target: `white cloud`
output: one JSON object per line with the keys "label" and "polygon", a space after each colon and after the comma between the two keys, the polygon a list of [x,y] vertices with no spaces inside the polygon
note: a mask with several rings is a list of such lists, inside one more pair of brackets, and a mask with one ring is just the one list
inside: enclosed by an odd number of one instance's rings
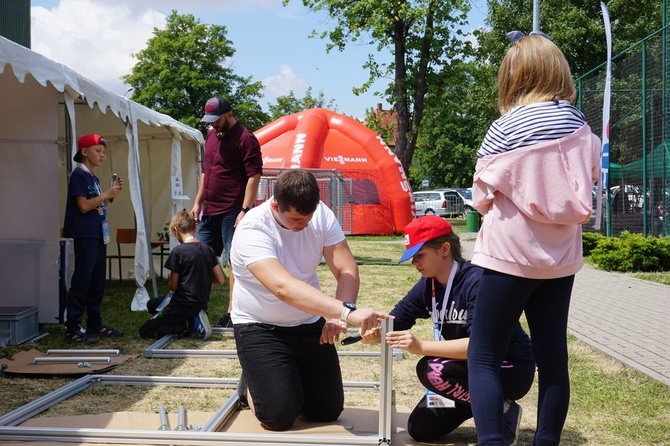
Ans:
{"label": "white cloud", "polygon": [[265,87],[267,93],[276,97],[287,95],[292,91],[294,92],[296,96],[300,96],[307,89],[307,83],[302,79],[295,75],[295,74],[289,65],[282,65],[280,68],[279,74],[267,77],[262,81]]}
{"label": "white cloud", "polygon": [[[235,55],[228,63],[242,76],[251,76],[254,81],[261,79],[266,88],[262,93],[264,101],[269,102],[292,91],[298,96],[303,95],[310,84],[316,92],[324,90],[329,97],[335,97],[340,108],[354,115],[363,113],[364,106],[378,101],[371,92],[363,97],[354,97],[351,92],[351,85],[359,85],[367,78],[364,73],[361,78],[356,60],[356,47],[349,48],[345,62],[332,64],[337,60],[343,60],[340,54],[325,54],[322,44],[304,38],[313,29],[318,27],[321,17],[308,11],[298,2],[291,2],[286,9],[279,0],[32,0],[31,16],[32,50],[65,65],[96,83],[118,94],[124,94],[128,87],[120,80],[121,76],[129,74],[136,61],[131,55],[144,49],[155,28],[164,29],[166,17],[175,9],[181,14],[192,14],[203,23],[225,25],[237,51]],[[349,73],[345,82],[337,75],[344,69]],[[270,76],[274,67],[280,67],[278,73]]]}
{"label": "white cloud", "polygon": [[118,2],[106,2],[102,3],[91,0],[62,0],[57,6],[51,9],[40,7],[31,7],[31,37],[33,50],[68,67],[117,93],[122,94],[127,90],[120,77],[129,73],[136,60],[130,56],[146,47],[146,42],[153,34],[154,27],[162,28],[165,24],[166,15],[154,10],[133,11],[128,5]]}

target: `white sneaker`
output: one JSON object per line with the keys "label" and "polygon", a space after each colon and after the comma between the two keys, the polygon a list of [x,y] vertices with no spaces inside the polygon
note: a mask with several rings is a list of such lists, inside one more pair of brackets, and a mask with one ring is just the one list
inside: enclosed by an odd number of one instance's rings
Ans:
{"label": "white sneaker", "polygon": [[212,336],[212,330],[211,325],[209,319],[205,310],[202,310],[195,316],[194,321],[193,330],[199,339],[205,340]]}

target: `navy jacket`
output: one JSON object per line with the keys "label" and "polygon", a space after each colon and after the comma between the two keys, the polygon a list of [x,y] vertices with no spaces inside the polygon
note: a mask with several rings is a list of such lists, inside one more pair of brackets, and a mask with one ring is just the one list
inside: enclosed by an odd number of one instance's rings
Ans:
{"label": "navy jacket", "polygon": [[[448,340],[470,337],[471,325],[480,279],[484,269],[473,265],[468,261],[464,261],[455,276],[450,295],[447,301],[447,309],[441,329],[442,338]],[[394,330],[398,331],[411,329],[415,324],[417,319],[432,319],[432,283],[434,283],[438,311],[441,311],[444,299],[445,287],[431,278],[422,277],[405,296],[389,313],[394,316]],[[533,372],[535,368],[530,339],[521,326],[517,324],[509,345],[505,360],[524,370]]]}

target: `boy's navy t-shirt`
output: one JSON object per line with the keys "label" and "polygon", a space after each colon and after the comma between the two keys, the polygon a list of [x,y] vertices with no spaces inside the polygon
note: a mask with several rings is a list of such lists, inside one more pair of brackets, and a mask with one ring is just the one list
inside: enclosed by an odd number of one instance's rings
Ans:
{"label": "boy's navy t-shirt", "polygon": [[105,219],[106,210],[103,205],[85,213],[81,213],[77,207],[76,196],[84,196],[87,200],[99,196],[101,193],[100,183],[97,177],[91,173],[87,172],[78,166],[72,173],[68,185],[68,191],[63,231],[63,237],[68,238],[102,238],[102,224]]}

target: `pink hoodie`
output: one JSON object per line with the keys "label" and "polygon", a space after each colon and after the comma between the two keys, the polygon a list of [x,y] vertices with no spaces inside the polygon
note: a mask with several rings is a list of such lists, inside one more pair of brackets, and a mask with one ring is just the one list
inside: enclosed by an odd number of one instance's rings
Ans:
{"label": "pink hoodie", "polygon": [[485,268],[515,276],[536,279],[560,278],[574,274],[583,267],[581,225],[589,221],[592,210],[592,185],[599,179],[601,141],[586,124],[573,134],[557,140],[480,158],[474,175],[473,196],[474,205],[484,217],[475,245],[472,263]]}

